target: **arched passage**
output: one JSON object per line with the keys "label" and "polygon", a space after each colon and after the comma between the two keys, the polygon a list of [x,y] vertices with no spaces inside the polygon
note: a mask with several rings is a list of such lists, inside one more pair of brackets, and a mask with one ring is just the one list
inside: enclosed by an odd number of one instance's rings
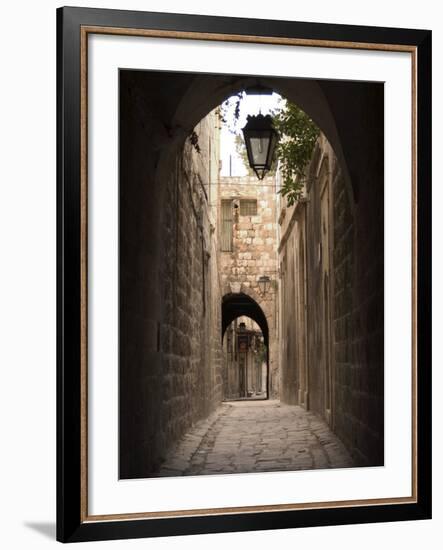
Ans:
{"label": "arched passage", "polygon": [[251,297],[242,292],[237,293],[230,293],[223,296],[222,301],[222,342],[226,331],[233,321],[240,317],[247,317],[253,320],[260,328],[263,338],[264,344],[266,351],[266,398],[269,398],[269,326],[265,315],[259,304]]}
{"label": "arched passage", "polygon": [[254,320],[259,326],[263,335],[266,347],[269,347],[269,329],[265,314],[262,309],[256,301],[245,293],[240,292],[227,294],[222,298],[222,340],[228,326],[232,321],[241,316],[245,316]]}
{"label": "arched passage", "polygon": [[[220,344],[218,323],[215,339],[208,338],[205,327],[221,313],[226,318],[242,310],[260,326],[270,348],[271,361],[278,357],[274,334],[278,325],[276,312],[251,305],[251,301],[241,296],[227,296],[221,309],[219,293],[214,310],[209,303],[190,311],[190,295],[199,307],[206,298],[212,274],[218,273],[214,258],[205,248],[213,229],[199,213],[198,202],[192,197],[184,177],[183,149],[192,130],[206,114],[232,94],[260,82],[300,106],[320,127],[338,157],[337,170],[330,173],[340,183],[339,192],[323,193],[325,212],[336,210],[342,226],[330,228],[338,250],[347,254],[333,259],[342,261],[343,269],[337,280],[347,284],[346,304],[335,286],[334,290],[342,317],[353,315],[356,331],[350,331],[346,320],[335,325],[344,339],[339,354],[344,365],[363,364],[371,359],[373,371],[383,374],[383,309],[379,304],[383,289],[383,223],[374,224],[374,217],[383,222],[383,117],[371,116],[383,109],[383,85],[318,81],[232,75],[217,75],[132,71],[121,71],[120,76],[120,299],[120,332],[121,396],[127,397],[121,410],[121,464],[128,465],[120,472],[123,477],[142,475],[156,468],[168,446],[177,441],[196,420],[206,417],[220,400],[219,370],[204,368],[209,354],[198,351],[214,341]],[[311,399],[314,394],[324,395],[322,379],[316,380],[319,331],[311,306],[305,323],[309,340],[305,355],[313,357],[309,399],[312,410],[324,410],[323,398]],[[318,302],[317,280],[306,275],[318,270],[320,256],[318,243],[312,247],[299,240],[306,247],[305,274],[299,272],[300,285],[305,285],[307,301]],[[319,241],[318,227],[309,227],[321,218],[310,213],[321,197],[311,193],[313,198],[299,209],[306,222],[307,232]],[[382,433],[382,414],[361,419],[368,424],[368,434]],[[344,439],[351,437],[345,415],[337,416],[336,429]],[[357,353],[347,340],[361,336],[365,338]],[[368,289],[377,289],[374,308],[367,305]],[[135,452],[149,442],[149,456]],[[381,391],[371,397],[371,402],[383,403]],[[367,458],[374,463],[378,460],[380,445],[373,444],[378,456]],[[133,421],[135,415],[149,419],[145,424]],[[271,392],[274,392],[274,368],[271,363]],[[353,393],[346,388],[340,393],[353,399]],[[181,379],[163,381],[166,373]],[[209,181],[207,169],[199,183]],[[183,390],[191,387],[194,393],[185,395]],[[167,403],[168,413],[163,415],[163,403]],[[190,323],[187,314],[195,316]]]}
{"label": "arched passage", "polygon": [[[357,180],[349,175],[358,172],[358,165],[354,166],[354,157],[357,162],[361,162],[360,153],[360,146],[356,148],[355,136],[351,141],[346,127],[347,122],[341,111],[344,101],[337,101],[333,84],[314,80],[271,77],[211,75],[199,75],[185,83],[182,95],[178,97],[174,112],[168,126],[170,130],[163,138],[167,143],[167,147],[163,147],[157,167],[157,179],[162,182],[171,169],[171,161],[180,149],[191,132],[207,114],[229,97],[248,88],[258,85],[264,86],[301,107],[318,126],[328,139],[341,165],[349,195],[353,197],[358,195]],[[339,115],[344,120],[340,120],[342,132],[337,128],[336,119]],[[364,136],[359,136],[360,142],[364,148]],[[330,101],[330,95],[334,96],[334,105]]]}

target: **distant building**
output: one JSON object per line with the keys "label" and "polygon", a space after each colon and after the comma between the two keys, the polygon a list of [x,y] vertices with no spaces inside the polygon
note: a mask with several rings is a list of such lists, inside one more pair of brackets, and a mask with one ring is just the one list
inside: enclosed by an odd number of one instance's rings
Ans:
{"label": "distant building", "polygon": [[[278,278],[277,269],[276,185],[274,176],[269,176],[259,181],[255,175],[240,177],[221,177],[219,197],[219,228],[220,266],[222,293],[225,298],[234,295],[240,298],[245,295],[260,313],[268,331],[264,336],[264,346],[266,347],[265,372],[261,379],[265,388],[262,392],[269,391],[269,397],[278,397],[279,377],[277,339],[277,320],[278,316],[277,287]],[[234,364],[227,359],[225,353],[224,368],[225,397],[232,397],[239,393],[243,397],[247,396],[248,391],[256,392],[259,385],[251,380],[249,387],[239,384],[238,374],[233,374]],[[269,287],[264,291],[260,288],[259,279],[264,276],[269,278]],[[243,322],[246,312],[240,307],[238,312]],[[237,358],[236,368],[242,370]],[[228,331],[224,339],[231,338]],[[241,356],[240,363],[246,359]],[[236,328],[230,328],[235,334]],[[241,322],[237,319],[236,327]],[[248,329],[252,330],[252,326],[247,325]]]}

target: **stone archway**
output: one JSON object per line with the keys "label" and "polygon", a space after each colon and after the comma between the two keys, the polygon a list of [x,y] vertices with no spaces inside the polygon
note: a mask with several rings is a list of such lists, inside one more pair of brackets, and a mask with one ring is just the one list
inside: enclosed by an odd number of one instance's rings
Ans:
{"label": "stone archway", "polygon": [[245,291],[225,294],[222,299],[222,321],[221,332],[222,342],[228,328],[237,318],[245,316],[253,320],[260,328],[266,349],[266,398],[269,399],[271,395],[271,380],[270,376],[271,372],[270,365],[271,354],[270,345],[272,341],[273,352],[274,350],[275,336],[272,325],[270,330],[266,314],[258,301],[251,296],[253,295],[259,299],[259,297],[254,290],[245,288]]}
{"label": "stone archway", "polygon": [[358,168],[353,166],[352,155],[347,155],[347,148],[355,148],[355,142],[343,144],[343,135],[346,140],[346,132],[342,133],[338,131],[333,110],[331,106],[323,84],[316,80],[268,77],[219,75],[199,75],[194,78],[176,104],[176,108],[171,120],[168,124],[168,133],[162,136],[162,152],[157,165],[157,178],[159,182],[164,181],[171,169],[171,163],[187,138],[192,131],[205,116],[229,97],[249,87],[253,87],[259,84],[269,88],[297,105],[306,112],[318,126],[327,138],[331,145],[340,163],[350,198],[358,194],[353,185],[350,174]]}
{"label": "stone archway", "polygon": [[[140,71],[120,71],[120,190],[124,190],[124,200],[120,200],[120,290],[121,300],[120,335],[131,335],[131,345],[120,347],[120,360],[125,372],[121,394],[130,396],[127,411],[121,414],[122,432],[128,441],[127,460],[131,471],[143,472],[147,464],[157,465],[165,448],[185,431],[190,424],[207,413],[208,407],[190,403],[189,399],[175,400],[182,406],[174,426],[165,426],[165,419],[172,416],[161,414],[161,406],[166,397],[162,392],[180,390],[177,384],[164,385],[162,378],[171,360],[167,353],[169,348],[183,340],[181,333],[172,333],[167,318],[174,305],[168,298],[168,274],[165,269],[165,258],[171,253],[165,236],[171,233],[172,207],[180,207],[170,199],[183,182],[180,178],[181,150],[190,133],[202,118],[227,97],[246,86],[257,84],[257,77],[168,73],[144,73]],[[383,85],[359,82],[345,87],[339,82],[332,82],[260,77],[260,82],[296,103],[317,123],[333,148],[341,166],[336,175],[340,188],[333,198],[338,213],[344,212],[341,234],[350,227],[346,237],[346,271],[353,290],[347,293],[346,312],[356,317],[356,327],[383,327],[382,308],[368,309],[365,302],[368,287],[383,291],[383,223],[374,224],[374,215],[383,219],[383,118],[369,115],[383,108]],[[362,363],[373,354],[373,339],[366,338],[357,359],[344,355],[346,360]],[[132,449],[152,440],[157,444],[148,446],[152,456],[134,459]],[[204,391],[204,386],[199,379],[192,385],[202,393],[200,401],[211,399],[211,405],[217,401],[219,393]],[[375,335],[377,369],[382,370],[382,330]],[[312,247],[306,261],[308,268],[318,257],[318,247]],[[272,320],[266,304],[262,304],[270,328],[277,325],[276,314]],[[133,422],[134,412],[150,420],[146,426]],[[197,290],[191,282],[177,303]],[[337,429],[347,437],[346,423],[337,423]],[[196,323],[191,334],[201,336],[200,324]],[[203,265],[205,258],[202,243],[198,242]],[[154,376],[139,379],[148,369]],[[180,364],[179,372],[188,373],[188,367]],[[178,266],[174,277],[179,278],[181,270]],[[182,185],[183,194],[189,195],[187,187]],[[368,257],[374,267],[368,271]],[[140,240],[140,234],[147,237],[145,241]],[[253,292],[245,288],[245,295]]]}
{"label": "stone archway", "polygon": [[251,318],[259,325],[265,340],[265,345],[269,346],[269,328],[265,313],[258,303],[258,302],[248,295],[251,291],[247,293],[243,292],[224,294],[222,301],[222,339],[227,328],[233,320],[241,316],[246,316]]}
{"label": "stone archway", "polygon": [[[296,103],[316,122],[331,144],[339,161],[344,182],[351,204],[360,196],[359,213],[363,226],[371,224],[369,212],[365,205],[383,194],[378,181],[383,182],[383,163],[368,168],[368,159],[384,157],[377,152],[383,145],[383,126],[371,132],[374,120],[366,114],[383,103],[382,84],[379,90],[362,83],[353,83],[349,89],[343,89],[338,82],[300,79],[230,75],[161,73],[121,71],[120,104],[125,114],[125,124],[120,128],[123,142],[125,134],[131,134],[130,149],[120,150],[121,166],[121,184],[127,189],[128,199],[122,210],[121,222],[124,233],[130,235],[140,232],[151,236],[149,249],[138,251],[136,243],[130,242],[132,261],[144,266],[144,280],[163,286],[158,267],[165,253],[162,249],[166,182],[175,176],[182,147],[192,130],[206,114],[235,92],[259,83],[277,91],[290,100]],[[151,292],[146,301],[147,312],[140,315],[151,320],[150,324],[154,329],[164,317],[161,292]],[[128,293],[134,301],[134,310],[139,310],[137,285],[144,281],[128,280]],[[139,330],[133,325],[128,330]],[[125,223],[131,228],[126,231]]]}

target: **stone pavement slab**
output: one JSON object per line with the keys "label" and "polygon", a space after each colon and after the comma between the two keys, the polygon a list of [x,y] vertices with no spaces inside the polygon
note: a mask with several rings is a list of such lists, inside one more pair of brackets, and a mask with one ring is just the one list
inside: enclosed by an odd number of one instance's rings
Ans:
{"label": "stone pavement slab", "polygon": [[324,421],[314,414],[298,406],[285,405],[275,400],[267,401],[232,401],[224,403],[209,418],[197,423],[170,452],[163,464],[158,476],[173,476],[303,470],[329,468],[345,468],[354,466],[351,457],[342,443],[332,432]]}

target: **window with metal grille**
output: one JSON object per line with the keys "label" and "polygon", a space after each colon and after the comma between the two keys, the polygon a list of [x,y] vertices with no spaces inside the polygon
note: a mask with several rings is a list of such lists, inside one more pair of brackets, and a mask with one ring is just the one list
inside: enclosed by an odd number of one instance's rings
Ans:
{"label": "window with metal grille", "polygon": [[221,201],[221,251],[231,252],[233,248],[232,242],[233,240],[233,222],[232,201],[225,199]]}
{"label": "window with metal grille", "polygon": [[257,200],[255,199],[241,199],[240,202],[240,215],[243,216],[256,216],[257,214]]}

